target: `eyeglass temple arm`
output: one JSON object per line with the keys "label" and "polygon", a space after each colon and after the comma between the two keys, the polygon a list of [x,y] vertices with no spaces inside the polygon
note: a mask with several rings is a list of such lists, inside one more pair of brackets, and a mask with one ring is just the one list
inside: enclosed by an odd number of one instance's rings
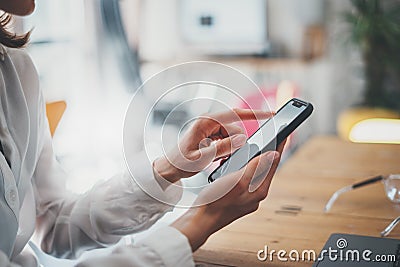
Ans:
{"label": "eyeglass temple arm", "polygon": [[347,186],[336,191],[329,200],[326,205],[324,209],[324,213],[329,212],[329,211],[338,197],[342,194],[344,193],[352,190],[361,187],[380,181],[384,179],[384,176],[380,175],[379,176],[373,177],[360,182],[356,183],[352,185]]}
{"label": "eyeglass temple arm", "polygon": [[381,232],[381,236],[384,237],[389,235],[390,233],[400,221],[400,216],[395,219]]}

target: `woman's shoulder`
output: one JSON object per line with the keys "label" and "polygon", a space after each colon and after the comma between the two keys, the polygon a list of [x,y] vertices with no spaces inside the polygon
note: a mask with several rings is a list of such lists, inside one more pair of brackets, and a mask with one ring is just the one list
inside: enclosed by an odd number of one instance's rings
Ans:
{"label": "woman's shoulder", "polygon": [[10,58],[12,62],[17,69],[17,71],[22,71],[20,70],[36,72],[35,73],[37,74],[36,69],[31,58],[25,49],[26,48],[11,48],[1,45],[1,48],[4,54],[7,54]]}
{"label": "woman's shoulder", "polygon": [[37,71],[35,66],[31,58],[25,49],[17,48],[11,48],[5,47],[1,44],[1,48],[3,52],[3,57],[8,56],[17,73],[18,76],[25,94],[28,95],[33,94],[37,95],[39,92],[39,80]]}

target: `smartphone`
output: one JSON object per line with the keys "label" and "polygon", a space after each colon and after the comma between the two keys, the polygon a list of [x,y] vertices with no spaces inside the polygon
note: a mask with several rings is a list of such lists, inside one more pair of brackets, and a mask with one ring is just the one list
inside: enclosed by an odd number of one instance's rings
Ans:
{"label": "smartphone", "polygon": [[276,150],[279,144],[284,140],[303,122],[310,116],[313,110],[312,104],[299,99],[293,98],[280,108],[275,115],[262,124],[260,128],[252,135],[247,140],[244,146],[237,150],[209,175],[208,180],[211,183],[220,177],[232,172],[238,171],[246,165],[253,158],[267,151]]}

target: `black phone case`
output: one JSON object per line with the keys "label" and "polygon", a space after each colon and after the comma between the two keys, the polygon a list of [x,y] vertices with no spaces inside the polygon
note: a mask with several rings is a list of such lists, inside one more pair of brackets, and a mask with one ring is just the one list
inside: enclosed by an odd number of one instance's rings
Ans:
{"label": "black phone case", "polygon": [[[275,150],[283,141],[284,140],[303,122],[310,116],[313,110],[313,106],[311,103],[305,102],[299,99],[295,98],[294,98],[290,100],[284,105],[275,113],[277,113],[292,101],[296,101],[306,105],[306,109],[294,120],[282,130],[277,134],[276,138],[269,143],[253,157],[249,159],[249,161],[248,162],[259,155],[268,151]],[[222,166],[220,165],[209,175],[208,180],[211,184],[214,180],[211,176]],[[260,128],[264,126],[265,122]],[[258,131],[259,130],[257,130],[254,134]]]}

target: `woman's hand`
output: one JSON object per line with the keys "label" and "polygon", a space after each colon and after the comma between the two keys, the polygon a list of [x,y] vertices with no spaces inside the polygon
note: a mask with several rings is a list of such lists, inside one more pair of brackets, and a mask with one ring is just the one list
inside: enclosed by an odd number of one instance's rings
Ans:
{"label": "woman's hand", "polygon": [[[227,188],[232,188],[226,195],[215,201],[205,205],[191,209],[171,225],[183,233],[188,239],[193,251],[197,250],[207,239],[210,235],[229,224],[235,220],[257,210],[260,202],[266,198],[272,178],[275,173],[280,160],[280,155],[283,149],[284,143],[279,146],[278,151],[269,151],[251,160],[246,167],[234,173],[232,173],[218,179],[200,193],[195,203],[207,203],[207,199],[212,199],[216,193]],[[251,182],[255,180],[262,181],[254,191],[249,190]]]}
{"label": "woman's hand", "polygon": [[235,109],[227,112],[210,115],[205,115],[196,120],[193,125],[183,137],[177,146],[170,152],[154,161],[153,165],[155,174],[173,183],[183,178],[189,177],[201,171],[216,159],[226,157],[245,144],[247,137],[243,129],[237,125],[237,122],[244,120],[259,120],[269,118],[272,114],[269,112],[259,111],[255,111],[247,109]]}

